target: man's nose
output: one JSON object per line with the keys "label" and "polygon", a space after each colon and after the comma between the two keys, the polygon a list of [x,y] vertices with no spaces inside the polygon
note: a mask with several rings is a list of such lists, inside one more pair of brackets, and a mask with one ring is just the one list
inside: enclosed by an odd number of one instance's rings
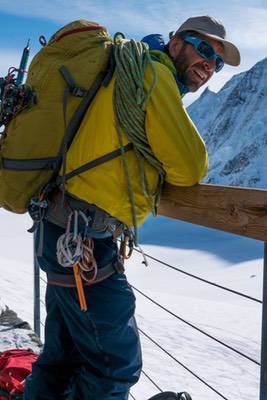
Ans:
{"label": "man's nose", "polygon": [[216,64],[215,60],[204,60],[203,64],[203,68],[204,67],[206,72],[210,75],[212,75],[215,69],[216,65]]}

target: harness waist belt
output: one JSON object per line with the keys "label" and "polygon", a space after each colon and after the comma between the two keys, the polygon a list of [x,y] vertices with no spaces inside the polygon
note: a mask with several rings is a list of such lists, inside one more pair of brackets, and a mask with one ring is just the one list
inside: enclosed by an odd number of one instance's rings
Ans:
{"label": "harness waist belt", "polygon": [[[96,277],[93,282],[88,282],[83,279],[83,285],[88,286],[98,283],[108,278],[115,273],[124,273],[124,269],[123,262],[118,259],[114,261],[99,269],[98,269]],[[74,275],[70,274],[63,274],[51,272],[47,272],[47,283],[51,285],[61,286],[66,287],[76,287],[76,283]]]}

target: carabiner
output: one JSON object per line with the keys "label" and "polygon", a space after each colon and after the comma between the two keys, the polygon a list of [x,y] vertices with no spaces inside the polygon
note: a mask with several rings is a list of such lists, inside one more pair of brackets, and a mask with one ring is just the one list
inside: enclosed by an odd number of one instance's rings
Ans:
{"label": "carabiner", "polygon": [[[122,242],[121,247],[121,253],[124,259],[129,259],[131,256],[133,252],[133,247],[134,249],[133,242],[134,244],[132,236],[126,235],[125,235]],[[129,249],[128,254],[126,250],[127,244],[128,242],[128,244]]]}

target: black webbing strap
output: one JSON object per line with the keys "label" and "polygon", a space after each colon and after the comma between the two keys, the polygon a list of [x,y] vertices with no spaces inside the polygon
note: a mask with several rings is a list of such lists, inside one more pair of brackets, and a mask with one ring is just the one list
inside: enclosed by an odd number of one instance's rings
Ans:
{"label": "black webbing strap", "polygon": [[113,76],[116,66],[116,64],[114,52],[114,45],[113,45],[110,50],[110,53],[108,66],[106,75],[102,83],[103,86],[106,87],[107,87],[111,80]]}
{"label": "black webbing strap", "polygon": [[1,158],[0,161],[0,168],[3,168],[9,170],[25,171],[44,170],[54,170],[58,167],[59,161],[58,157],[47,157],[49,158],[31,159],[27,160],[23,159],[15,159]]}
{"label": "black webbing strap", "polygon": [[[115,68],[114,50],[111,46],[109,59],[108,66],[106,70],[99,73],[89,89],[83,93],[83,98],[81,102],[75,111],[70,120],[66,128],[64,136],[59,152],[59,155],[62,159],[64,149],[68,150],[82,121],[85,114],[96,94],[102,85],[106,87],[112,78]],[[78,88],[73,77],[71,75],[66,66],[62,65],[60,70],[70,89],[71,88]],[[84,90],[83,88],[79,88],[80,90]],[[75,95],[75,89],[73,94]]]}
{"label": "black webbing strap", "polygon": [[59,69],[69,87],[69,92],[74,95],[78,97],[83,97],[85,94],[86,93],[86,89],[83,88],[78,86],[77,85],[73,77],[69,71],[66,67],[67,66],[62,65]]}
{"label": "black webbing strap", "polygon": [[97,92],[101,86],[104,79],[106,75],[106,72],[100,72],[89,89],[85,94],[80,104],[75,111],[71,119],[66,128],[64,138],[61,145],[59,152],[59,156],[61,157],[63,156],[64,148],[68,150],[80,125],[87,110],[95,96]]}
{"label": "black webbing strap", "polygon": [[[76,287],[76,281],[74,275],[70,274],[63,274],[51,272],[47,272],[47,282],[49,285],[53,285],[67,287]],[[103,267],[98,269],[97,274],[94,280],[94,281],[89,282],[83,281],[83,285],[88,286],[88,285],[92,285],[100,282],[108,278],[118,271],[116,271],[115,263],[113,262],[110,263]],[[87,273],[89,279],[93,277],[91,275]],[[122,263],[121,265],[124,271],[123,265]]]}
{"label": "black webbing strap", "polygon": [[[63,65],[60,69],[61,72],[68,85],[64,92],[63,103],[64,124],[65,126],[63,139],[59,150],[58,157],[62,161],[63,173],[62,180],[61,184],[63,189],[63,194],[65,193],[66,171],[66,162],[67,152],[70,147],[73,140],[89,107],[95,96],[98,91],[103,83],[109,71],[103,71],[99,73],[89,89],[85,93],[81,102],[74,112],[71,118],[69,123],[67,125],[67,104],[69,95],[71,92],[69,85],[73,84],[75,82],[67,68]],[[55,171],[51,180],[57,179],[60,168],[60,164]],[[64,202],[64,195],[63,200]]]}
{"label": "black webbing strap", "polygon": [[57,183],[61,184],[64,180],[66,181],[86,171],[95,167],[111,160],[133,149],[133,143],[128,143],[128,144],[121,148],[115,150],[102,156],[87,163],[77,168],[69,173],[64,176],[66,177],[60,176],[57,179]]}

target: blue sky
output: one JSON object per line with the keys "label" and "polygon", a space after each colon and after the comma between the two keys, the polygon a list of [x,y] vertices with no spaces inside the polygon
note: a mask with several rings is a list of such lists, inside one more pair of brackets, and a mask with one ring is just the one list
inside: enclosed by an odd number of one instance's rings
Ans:
{"label": "blue sky", "polygon": [[[208,84],[211,90],[217,91],[232,75],[248,69],[258,61],[267,56],[267,0],[226,0],[219,2],[208,0],[203,1],[155,0],[134,1],[130,0],[72,0],[19,0],[0,0],[0,76],[5,74],[9,66],[18,66],[21,52],[29,37],[31,41],[32,56],[40,48],[38,38],[42,34],[49,38],[51,34],[65,24],[75,19],[82,18],[96,21],[106,26],[111,34],[121,30],[126,36],[140,39],[147,33],[162,33],[167,40],[169,31],[175,30],[185,19],[191,16],[202,15],[212,15],[222,20],[226,27],[229,37],[240,49],[242,60],[240,67],[236,68],[227,66],[219,73],[214,76]],[[187,104],[196,98],[196,95],[188,95]]]}

